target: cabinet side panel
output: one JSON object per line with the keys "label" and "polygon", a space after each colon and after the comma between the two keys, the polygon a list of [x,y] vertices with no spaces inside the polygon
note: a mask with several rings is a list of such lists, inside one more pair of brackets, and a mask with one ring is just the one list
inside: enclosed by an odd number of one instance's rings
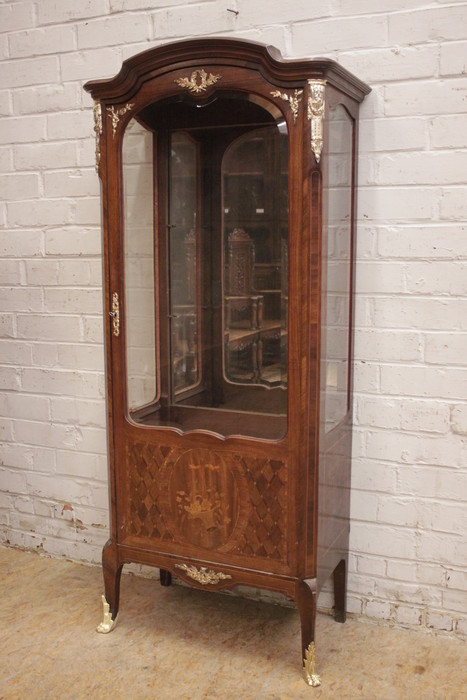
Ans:
{"label": "cabinet side panel", "polygon": [[320,383],[320,427],[318,483],[318,590],[342,559],[347,559],[349,535],[351,447],[352,439],[352,366],[353,288],[355,250],[355,213],[357,104],[330,88],[327,92],[325,143],[323,173],[323,204],[321,316]]}
{"label": "cabinet side panel", "polygon": [[340,435],[336,442],[330,445],[325,452],[320,454],[318,511],[318,591],[341,560],[347,558],[349,535],[350,492],[351,432],[351,426],[349,422],[348,424],[339,428]]}

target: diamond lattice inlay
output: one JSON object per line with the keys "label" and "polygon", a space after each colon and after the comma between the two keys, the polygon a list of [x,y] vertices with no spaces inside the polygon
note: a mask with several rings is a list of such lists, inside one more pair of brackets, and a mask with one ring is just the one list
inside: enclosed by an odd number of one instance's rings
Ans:
{"label": "diamond lattice inlay", "polygon": [[141,443],[136,443],[128,447],[127,454],[127,466],[129,482],[129,512],[128,527],[130,535],[160,539],[170,541],[174,539],[172,534],[168,528],[160,508],[160,470],[170,452],[170,447],[157,447]]}
{"label": "diamond lattice inlay", "polygon": [[260,458],[240,458],[245,470],[248,486],[248,491],[252,507],[246,528],[236,550],[244,554],[282,560],[286,558],[287,495],[287,471],[286,466],[282,461]]}

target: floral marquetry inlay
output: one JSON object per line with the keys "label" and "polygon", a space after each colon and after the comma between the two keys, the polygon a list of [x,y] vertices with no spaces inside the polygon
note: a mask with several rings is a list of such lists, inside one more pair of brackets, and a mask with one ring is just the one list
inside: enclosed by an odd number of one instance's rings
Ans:
{"label": "floral marquetry inlay", "polygon": [[180,539],[205,549],[231,549],[243,532],[246,522],[246,502],[241,497],[246,491],[246,484],[244,476],[237,463],[228,456],[205,449],[192,449],[176,455],[167,461],[161,475],[161,484],[163,492],[162,506],[171,527]]}

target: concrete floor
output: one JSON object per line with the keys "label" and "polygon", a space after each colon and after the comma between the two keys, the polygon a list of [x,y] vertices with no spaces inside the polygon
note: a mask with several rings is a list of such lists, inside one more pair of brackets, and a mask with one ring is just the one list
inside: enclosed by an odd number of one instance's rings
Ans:
{"label": "concrete floor", "polygon": [[323,684],[318,688],[309,688],[302,679],[300,666],[298,613],[293,609],[176,586],[162,588],[157,581],[123,575],[119,622],[114,632],[104,636],[94,631],[101,618],[102,577],[100,569],[0,547],[0,700],[77,700],[83,698],[95,700],[185,699],[189,700],[234,699],[341,699],[362,698],[370,700],[460,700],[467,697],[467,665],[466,646],[461,640],[363,623],[354,619],[340,625],[326,615],[317,616],[317,665]]}

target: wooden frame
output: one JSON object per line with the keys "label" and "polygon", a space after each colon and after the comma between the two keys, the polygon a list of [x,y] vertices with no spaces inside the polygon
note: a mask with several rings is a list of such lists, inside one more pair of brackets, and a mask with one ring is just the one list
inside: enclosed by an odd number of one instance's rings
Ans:
{"label": "wooden frame", "polygon": [[[283,61],[278,53],[261,45],[242,41],[210,38],[176,43],[151,49],[124,62],[121,71],[114,79],[88,82],[85,87],[95,99],[97,168],[102,182],[106,324],[106,340],[111,518],[111,537],[103,551],[105,593],[111,620],[115,621],[119,606],[119,585],[122,566],[130,561],[161,568],[161,584],[169,585],[173,574],[196,587],[217,590],[245,585],[281,592],[296,602],[301,617],[302,653],[308,682],[314,682],[313,651],[317,595],[327,576],[334,574],[336,620],[344,621],[348,546],[351,431],[351,370],[348,376],[348,410],[332,431],[325,430],[323,410],[326,387],[321,366],[326,345],[327,328],[322,298],[326,296],[327,215],[325,209],[328,172],[328,110],[341,103],[351,118],[353,130],[352,163],[351,251],[354,245],[358,105],[370,88],[331,60]],[[227,93],[267,108],[286,123],[289,137],[288,340],[288,387],[287,418],[258,416],[257,424],[272,426],[258,433],[253,414],[222,415],[212,408],[181,407],[130,415],[127,408],[123,252],[122,140],[127,124],[136,115],[158,132],[164,131],[164,105],[172,100],[204,104]],[[167,347],[169,310],[164,269],[167,258],[167,185],[163,168],[157,171],[155,194],[156,260],[158,285],[155,291],[158,343]],[[217,500],[198,517],[198,531],[194,526],[194,507],[187,475],[189,469],[202,481],[210,477],[209,500],[215,492]],[[159,368],[162,405],[168,396],[169,358],[162,351]],[[155,162],[167,161],[164,141],[155,137]],[[120,301],[119,314],[120,334],[115,334],[115,294]],[[351,306],[354,262],[352,253],[348,298]],[[203,110],[199,110],[193,127],[203,127]],[[348,363],[351,369],[351,335],[349,331]]]}

